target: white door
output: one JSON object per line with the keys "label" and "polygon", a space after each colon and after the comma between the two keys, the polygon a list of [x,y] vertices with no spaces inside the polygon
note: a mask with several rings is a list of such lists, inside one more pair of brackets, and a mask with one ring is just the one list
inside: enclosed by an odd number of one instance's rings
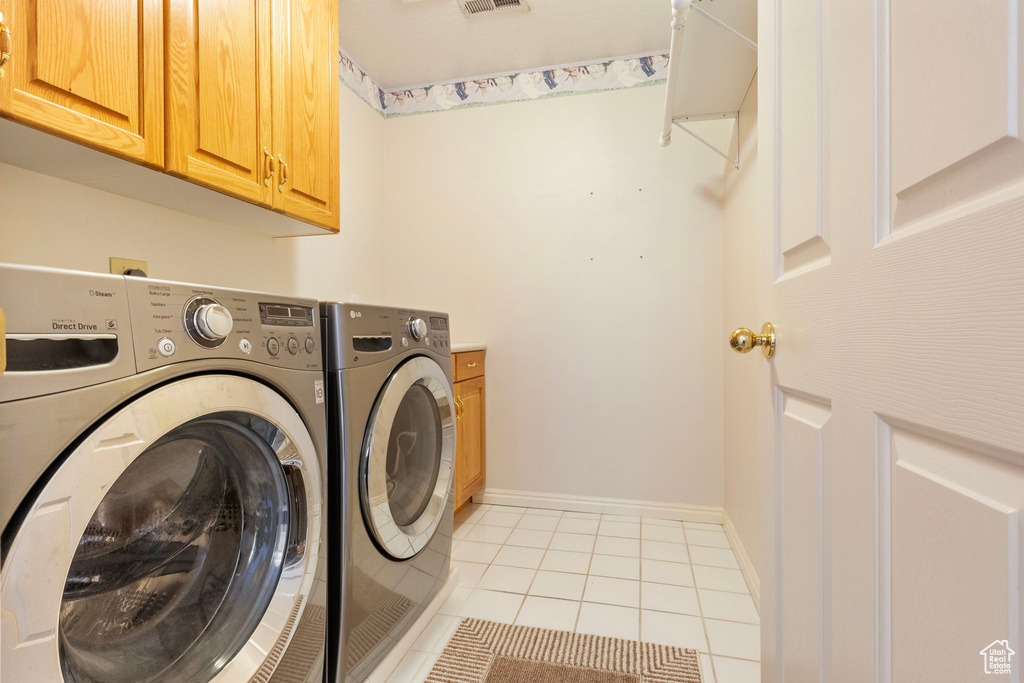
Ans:
{"label": "white door", "polygon": [[[776,356],[764,364],[765,447],[762,459],[766,558],[761,568],[763,681],[919,682],[1021,681],[1024,544],[1024,185],[1022,18],[1018,0],[762,0],[760,11],[760,169],[766,265],[762,307],[779,332]],[[985,674],[1006,647],[1014,651],[1011,674]],[[988,663],[982,650],[995,643]]]}

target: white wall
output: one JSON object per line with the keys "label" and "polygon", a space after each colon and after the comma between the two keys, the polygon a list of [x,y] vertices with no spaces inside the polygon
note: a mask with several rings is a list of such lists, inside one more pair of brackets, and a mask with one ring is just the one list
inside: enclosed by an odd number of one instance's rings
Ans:
{"label": "white wall", "polygon": [[426,307],[450,311],[455,339],[488,342],[488,485],[497,488],[710,505],[723,504],[722,415],[722,170],[719,158],[683,134],[666,150],[656,144],[662,109],[663,88],[645,88],[384,120],[343,86],[341,90],[342,235],[278,240],[0,164],[0,260],[106,272],[110,255],[148,259],[154,277],[330,298]]}
{"label": "white wall", "polygon": [[722,168],[720,158],[683,134],[666,150],[656,145],[665,96],[662,87],[627,90],[387,120],[387,303],[450,311],[453,339],[487,342],[487,486],[497,488],[711,505],[723,504],[722,441]]}
{"label": "white wall", "polygon": [[[245,230],[3,164],[0,171],[0,261],[108,272],[108,256],[148,259],[151,277],[313,296],[325,291],[330,296],[358,294],[369,300],[383,300],[383,223],[380,211],[383,188],[383,120],[347,89],[341,86],[342,233],[338,236],[274,239]],[[327,271],[321,277],[316,269]]]}
{"label": "white wall", "polygon": [[[724,229],[724,324],[721,331],[723,341],[737,327],[750,327],[759,331],[762,323],[759,290],[761,270],[761,231],[764,225],[759,222],[759,191],[757,167],[757,85],[756,78],[740,110],[742,157],[739,171],[727,164],[725,174]],[[760,435],[758,429],[759,401],[763,399],[757,390],[765,358],[758,352],[742,356],[729,352],[724,361],[724,386],[726,411],[724,417],[725,486],[725,508],[755,568],[760,557],[758,540]]]}

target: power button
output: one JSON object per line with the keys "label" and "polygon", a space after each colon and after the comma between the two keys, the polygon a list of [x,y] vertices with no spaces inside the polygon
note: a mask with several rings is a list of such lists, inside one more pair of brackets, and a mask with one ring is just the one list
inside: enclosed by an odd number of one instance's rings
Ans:
{"label": "power button", "polygon": [[164,357],[167,358],[171,357],[176,351],[176,346],[173,340],[165,337],[159,340],[157,344],[157,349],[159,354]]}

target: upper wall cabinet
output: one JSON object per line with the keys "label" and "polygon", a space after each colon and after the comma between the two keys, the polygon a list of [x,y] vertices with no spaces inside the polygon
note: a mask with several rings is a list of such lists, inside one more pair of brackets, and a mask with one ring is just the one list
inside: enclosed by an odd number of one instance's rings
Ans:
{"label": "upper wall cabinet", "polygon": [[0,115],[140,163],[162,168],[164,157],[163,1],[159,0],[0,0],[0,12],[11,36],[11,56],[0,79]]}
{"label": "upper wall cabinet", "polygon": [[[0,0],[0,9],[13,37],[12,58],[0,80],[0,115],[86,145],[162,169],[175,176],[287,216],[337,232],[339,207],[337,4],[334,0]],[[89,175],[81,164],[74,179],[97,187],[104,177],[114,178],[118,187],[136,188],[138,198],[150,201],[177,181],[126,177],[124,173],[103,168]],[[192,197],[178,200],[183,205],[211,203]],[[222,204],[214,208],[222,215],[233,210]],[[243,205],[234,212],[247,216]]]}
{"label": "upper wall cabinet", "polygon": [[274,205],[285,212],[315,223],[336,225],[339,206],[338,76],[337,71],[337,1],[311,2],[307,0],[275,0],[274,105],[273,130],[275,160],[279,163]]}
{"label": "upper wall cabinet", "polygon": [[167,170],[210,187],[224,190],[246,200],[270,206],[272,202],[272,69],[272,13],[270,0],[171,0],[168,6],[167,85]]}

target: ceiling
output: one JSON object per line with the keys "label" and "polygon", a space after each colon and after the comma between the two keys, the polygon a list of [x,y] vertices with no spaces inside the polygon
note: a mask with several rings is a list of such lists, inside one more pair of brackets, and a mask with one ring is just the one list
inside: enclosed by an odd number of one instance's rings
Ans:
{"label": "ceiling", "polygon": [[[528,0],[531,11],[490,13],[466,18],[455,0],[339,0],[340,45],[384,89],[391,90],[409,86],[450,81],[467,77],[603,59],[668,49],[670,40],[671,0]],[[701,4],[710,5],[713,0],[703,0]]]}

